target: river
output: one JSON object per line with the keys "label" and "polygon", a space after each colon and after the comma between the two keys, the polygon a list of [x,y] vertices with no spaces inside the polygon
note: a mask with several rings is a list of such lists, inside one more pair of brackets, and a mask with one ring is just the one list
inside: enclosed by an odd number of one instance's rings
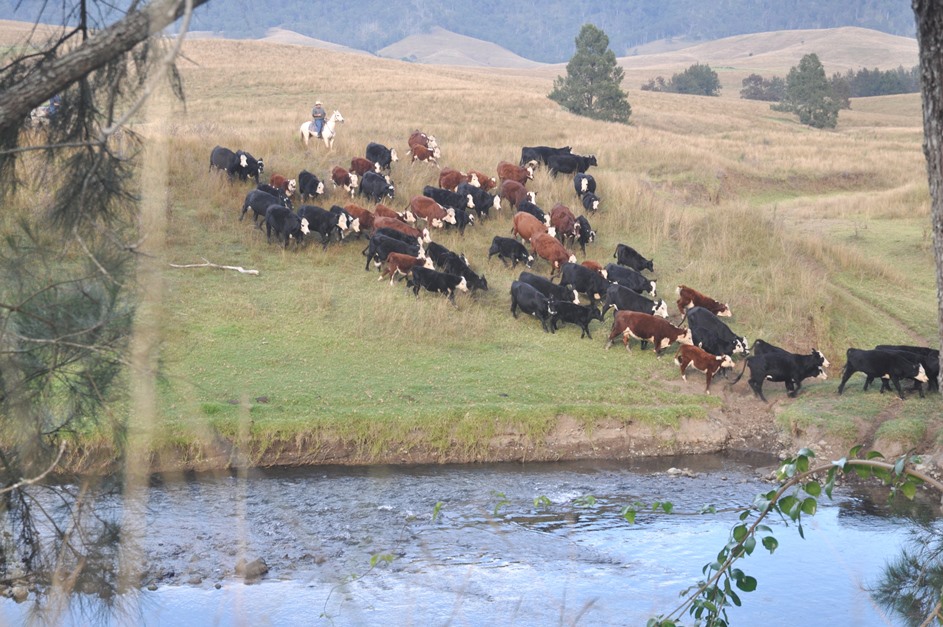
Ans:
{"label": "river", "polygon": [[[230,473],[158,479],[149,491],[143,547],[154,589],[121,599],[119,614],[89,614],[90,598],[74,595],[70,614],[54,618],[55,624],[238,625],[644,625],[649,617],[675,609],[680,592],[698,581],[702,569],[726,543],[737,513],[693,514],[709,504],[719,509],[749,504],[755,495],[774,488],[757,470],[777,463],[767,456],[710,456],[642,459],[634,462],[602,462],[254,470],[245,477]],[[804,540],[793,525],[770,521],[780,546],[772,556],[761,547],[739,567],[759,581],[757,591],[740,593],[744,606],[728,610],[733,626],[855,625],[862,627],[900,624],[874,605],[865,587],[876,582],[885,560],[897,554],[909,523],[853,489],[839,486],[832,502],[822,496],[817,514],[804,520]],[[33,597],[25,603],[0,602],[0,622],[19,625],[42,616]],[[234,573],[237,561],[262,557],[271,570],[256,583],[245,583]],[[621,516],[623,506],[634,503],[672,502],[672,514],[640,514],[632,525]]]}

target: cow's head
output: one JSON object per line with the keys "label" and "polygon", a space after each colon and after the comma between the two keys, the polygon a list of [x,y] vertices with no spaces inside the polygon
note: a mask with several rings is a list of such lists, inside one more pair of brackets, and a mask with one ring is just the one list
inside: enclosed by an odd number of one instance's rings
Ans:
{"label": "cow's head", "polygon": [[534,259],[533,255],[527,254],[525,252],[526,256],[526,260],[521,260],[525,262],[526,267],[531,268],[534,261]]}
{"label": "cow's head", "polygon": [[[295,192],[297,188],[297,183],[296,179],[291,179],[287,182],[286,191],[287,195],[291,196]],[[323,185],[320,185],[320,187],[323,192]],[[317,193],[322,193],[321,191]]]}
{"label": "cow's head", "polygon": [[[381,171],[381,166],[378,162],[373,164],[375,172],[380,173]],[[387,182],[389,183],[389,177],[386,177]]]}
{"label": "cow's head", "polygon": [[492,197],[492,203],[491,207],[496,211],[500,211],[501,207],[501,201],[500,197],[496,195]]}
{"label": "cow's head", "polygon": [[720,361],[718,368],[733,368],[735,365],[730,355],[722,355],[715,358],[719,363]]}
{"label": "cow's head", "polygon": [[749,350],[749,343],[745,337],[739,337],[733,342],[734,348],[732,352],[735,354],[741,353],[742,354],[746,354]]}
{"label": "cow's head", "polygon": [[816,349],[812,349],[812,354],[821,362],[820,364],[822,368],[827,368],[831,365],[825,357],[823,353],[822,353]]}
{"label": "cow's head", "polygon": [[526,175],[526,179],[530,180],[534,178],[534,170],[533,166],[529,165],[525,167]]}
{"label": "cow's head", "polygon": [[315,192],[317,195],[323,195],[325,190],[324,189],[324,185],[322,181],[318,181],[318,184],[316,189]]}
{"label": "cow's head", "polygon": [[398,158],[397,153],[395,148],[391,148],[390,152],[391,162],[399,161],[398,160]]}
{"label": "cow's head", "polygon": [[466,194],[466,200],[467,198],[466,207],[464,208],[470,209],[474,209],[475,207],[474,199],[472,195],[470,194]]}
{"label": "cow's head", "polygon": [[526,199],[532,203],[536,203],[536,200],[537,192],[533,191],[530,191],[526,192]]}
{"label": "cow's head", "polygon": [[480,187],[481,185],[477,175],[477,173],[472,172],[468,177],[468,183],[475,187]]}
{"label": "cow's head", "polygon": [[[448,208],[446,211],[446,216],[443,218],[443,222],[455,225],[457,224],[457,222],[455,214],[455,210],[452,208]],[[440,221],[440,227],[443,225]]]}
{"label": "cow's head", "polygon": [[307,218],[302,218],[300,224],[300,229],[302,234],[307,236],[310,232],[309,227],[309,223]]}
{"label": "cow's head", "polygon": [[258,174],[262,174],[264,171],[264,163],[262,158],[257,159],[257,170]]}
{"label": "cow's head", "polygon": [[547,234],[554,237],[556,236],[556,229],[553,227],[549,227],[551,228],[547,229]]}
{"label": "cow's head", "polygon": [[653,314],[654,315],[667,319],[668,317],[668,310],[666,302],[663,300],[659,300],[656,304]]}
{"label": "cow's head", "polygon": [[406,209],[402,214],[400,214],[403,219],[408,223],[416,223],[416,216],[412,213],[410,209]]}
{"label": "cow's head", "polygon": [[359,187],[359,176],[355,173],[350,173],[349,176],[350,184],[348,188],[347,188],[350,192],[353,197],[355,188]]}
{"label": "cow's head", "polygon": [[[693,341],[692,334],[690,328],[684,330],[684,332],[679,335],[676,340],[681,344],[689,345],[693,345]],[[682,331],[679,328],[678,331]]]}
{"label": "cow's head", "polygon": [[570,253],[568,260],[569,263],[577,263],[577,258],[574,253]]}
{"label": "cow's head", "polygon": [[426,243],[431,243],[431,236],[429,231],[428,228],[423,228],[420,240]]}
{"label": "cow's head", "polygon": [[423,256],[419,258],[424,260],[422,268],[423,267],[429,269],[434,269],[434,264],[431,258],[428,258]]}
{"label": "cow's head", "polygon": [[824,369],[823,367],[819,367],[818,372],[818,373],[815,378],[823,380],[827,380],[827,374]]}
{"label": "cow's head", "polygon": [[240,154],[239,157],[239,166],[245,169],[248,165],[248,160],[246,155],[244,154]]}
{"label": "cow's head", "polygon": [[650,281],[651,293],[654,298],[656,295],[656,282],[657,281],[654,280]]}
{"label": "cow's head", "polygon": [[457,284],[456,289],[463,292],[468,292],[468,286],[465,277],[461,277],[461,281]]}
{"label": "cow's head", "polygon": [[729,305],[723,304],[722,309],[715,314],[719,317],[731,317],[732,313],[729,308]]}
{"label": "cow's head", "polygon": [[356,233],[360,233],[360,218],[353,218],[349,223],[349,229]]}
{"label": "cow's head", "polygon": [[596,195],[591,193],[587,193],[583,198],[583,204],[584,208],[588,211],[594,211],[598,210],[600,200]]}

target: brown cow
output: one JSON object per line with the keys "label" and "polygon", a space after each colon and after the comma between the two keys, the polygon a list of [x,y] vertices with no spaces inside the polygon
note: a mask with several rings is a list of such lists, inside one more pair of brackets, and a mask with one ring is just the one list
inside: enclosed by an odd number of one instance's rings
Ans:
{"label": "brown cow", "polygon": [[422,161],[430,162],[439,167],[436,155],[437,150],[431,150],[421,145],[415,145],[410,147],[412,158],[411,162]]}
{"label": "brown cow", "polygon": [[396,211],[381,203],[379,203],[375,206],[374,213],[376,217],[388,217],[397,219],[407,224],[415,223],[416,220],[414,215],[408,210],[402,213]]}
{"label": "brown cow", "polygon": [[421,195],[413,197],[410,201],[408,209],[418,218],[424,219],[427,224],[435,228],[443,228],[446,223],[456,225],[455,210],[451,208],[445,209],[441,205],[431,198]]}
{"label": "brown cow", "polygon": [[684,285],[680,285],[675,289],[678,296],[677,305],[680,313],[685,314],[687,309],[695,306],[699,306],[707,309],[719,317],[729,317],[732,315],[727,304],[723,304],[691,288]]}
{"label": "brown cow", "polygon": [[478,186],[485,191],[489,191],[497,185],[497,182],[492,178],[479,171],[473,170],[469,170],[467,174],[469,178],[469,182],[474,183],[472,182],[473,178],[477,178]]}
{"label": "brown cow", "polygon": [[608,273],[602,265],[595,261],[590,260],[586,260],[581,263],[581,265],[597,272],[603,276],[603,278],[608,278]]}
{"label": "brown cow", "polygon": [[431,269],[435,269],[430,258],[422,257],[416,257],[402,253],[390,252],[386,260],[386,267],[378,280],[383,280],[388,274],[390,278],[390,285],[393,286],[397,274],[401,274],[408,277],[411,273],[413,267],[420,266]]}
{"label": "brown cow", "polygon": [[271,186],[281,190],[286,196],[291,197],[296,189],[297,187],[297,183],[295,179],[289,179],[282,175],[275,173],[270,176],[269,183]]}
{"label": "brown cow", "polygon": [[549,213],[550,225],[556,229],[557,237],[564,245],[568,240],[572,247],[577,235],[576,226],[576,218],[570,209],[561,203],[556,203]]}
{"label": "brown cow", "polygon": [[527,191],[523,185],[515,181],[502,181],[498,189],[498,197],[504,200],[508,200],[511,209],[516,209],[520,203],[526,200],[532,202],[536,202],[536,192]]}
{"label": "brown cow", "polygon": [[356,173],[352,174],[347,170],[340,166],[333,166],[331,173],[331,179],[335,187],[341,187],[353,196],[359,183],[359,178]]}
{"label": "brown cow", "polygon": [[379,165],[370,160],[363,157],[354,157],[351,161],[351,166],[350,171],[355,173],[359,176],[363,176],[365,172],[372,171],[379,173],[381,169]]}
{"label": "brown cow", "polygon": [[375,215],[367,209],[356,204],[351,203],[344,206],[344,209],[355,218],[359,219],[359,223],[361,232],[372,232],[374,229]]}
{"label": "brown cow", "polygon": [[[411,149],[415,145],[419,145],[433,151],[438,151],[438,145],[434,136],[422,132],[415,129],[408,139],[408,145]],[[435,154],[436,158],[440,158],[438,154]]]}
{"label": "brown cow", "polygon": [[[512,226],[511,233],[516,237],[520,237],[523,241],[528,242],[536,235],[542,233],[549,233],[550,229],[541,221],[529,213],[521,212],[516,212],[512,218]],[[550,234],[554,236],[555,232]]]}
{"label": "brown cow", "polygon": [[650,314],[626,310],[616,311],[612,328],[605,349],[609,349],[617,336],[622,335],[626,350],[630,351],[630,338],[640,339],[642,351],[648,341],[653,343],[656,355],[660,356],[662,351],[673,342],[677,342],[688,345],[693,344],[690,329],[682,329],[672,325],[664,319]]}
{"label": "brown cow", "polygon": [[386,228],[390,228],[411,236],[425,243],[431,242],[431,238],[427,228],[422,229],[422,231],[408,225],[397,218],[381,216],[374,217],[374,229]]}
{"label": "brown cow", "polygon": [[510,180],[515,181],[523,185],[529,180],[533,179],[534,170],[530,164],[524,167],[505,161],[500,161],[497,166],[497,172],[499,180],[503,181]]}
{"label": "brown cow", "polygon": [[689,365],[693,365],[698,370],[705,373],[706,379],[706,394],[710,394],[709,388],[713,377],[721,367],[731,368],[735,366],[729,355],[716,356],[694,345],[680,345],[674,361],[680,367],[682,379],[686,381],[685,372]]}
{"label": "brown cow", "polygon": [[554,236],[547,233],[537,233],[531,239],[532,254],[540,257],[548,261],[551,265],[551,278],[566,262],[576,263],[576,258],[574,254],[566,249]]}
{"label": "brown cow", "polygon": [[452,168],[447,167],[442,169],[439,175],[439,188],[455,191],[459,184],[465,182],[469,182],[469,176],[464,173]]}

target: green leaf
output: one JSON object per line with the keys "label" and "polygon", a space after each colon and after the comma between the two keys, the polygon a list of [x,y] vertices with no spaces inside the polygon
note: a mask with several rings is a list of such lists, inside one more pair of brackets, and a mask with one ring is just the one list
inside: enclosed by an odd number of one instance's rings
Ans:
{"label": "green leaf", "polygon": [[796,465],[797,468],[800,473],[804,473],[808,471],[809,467],[809,458],[803,455],[801,455],[797,458]]}
{"label": "green leaf", "polygon": [[760,524],[756,526],[755,531],[756,532],[768,533],[772,533],[772,529],[769,526]]}
{"label": "green leaf", "polygon": [[898,476],[902,474],[904,467],[906,463],[906,457],[902,456],[895,462],[894,469],[894,473]]}
{"label": "green leaf", "polygon": [[916,485],[908,481],[903,484],[900,488],[904,495],[907,499],[911,500],[915,497],[916,491]]}
{"label": "green leaf", "polygon": [[698,513],[701,514],[716,514],[717,510],[716,506],[712,505],[706,505],[701,508]]}
{"label": "green leaf", "polygon": [[810,481],[803,486],[804,491],[809,495],[813,497],[817,497],[820,496],[822,489],[820,484],[816,481]]}
{"label": "green leaf", "polygon": [[543,495],[540,495],[534,498],[534,508],[543,508],[551,506],[552,504],[551,500],[547,496]]}
{"label": "green leaf", "polygon": [[815,452],[808,448],[803,448],[798,451],[798,455],[801,456],[814,458],[815,456]]}
{"label": "green leaf", "polygon": [[860,451],[863,447],[863,445],[857,445],[851,449],[850,450],[848,454],[848,457],[852,457],[853,458],[857,457]]}
{"label": "green leaf", "polygon": [[778,542],[776,538],[772,536],[767,536],[762,539],[762,543],[765,548],[772,554],[778,547]]}
{"label": "green leaf", "polygon": [[788,478],[793,477],[796,473],[796,463],[790,463],[788,464],[784,464],[780,469],[779,474]]}
{"label": "green leaf", "polygon": [[673,504],[670,502],[665,502],[661,504],[661,506],[662,510],[667,514],[671,514],[673,510]]}
{"label": "green leaf", "polygon": [[735,541],[739,543],[747,536],[748,532],[746,525],[737,525],[732,531],[732,535]]}
{"label": "green leaf", "polygon": [[802,505],[801,506],[802,512],[810,516],[815,514],[817,510],[817,499],[809,497],[802,501]]}
{"label": "green leaf", "polygon": [[432,520],[434,523],[437,519],[444,504],[443,502],[439,501],[434,505],[432,516]]}
{"label": "green leaf", "polygon": [[866,456],[866,459],[870,460],[878,458],[884,458],[884,455],[878,451],[876,451],[872,450],[871,452],[870,450]]}
{"label": "green leaf", "polygon": [[628,507],[623,510],[622,515],[625,519],[625,520],[631,524],[635,524],[636,514],[637,514],[636,510]]}
{"label": "green leaf", "polygon": [[889,469],[876,467],[872,468],[872,472],[873,476],[881,480],[883,483],[888,484],[892,482],[892,473]]}
{"label": "green leaf", "polygon": [[735,606],[740,607],[742,603],[738,595],[732,590],[728,591],[728,596]]}
{"label": "green leaf", "polygon": [[756,546],[756,540],[754,536],[750,535],[744,540],[743,545],[745,551],[749,556],[753,552]]}
{"label": "green leaf", "polygon": [[757,581],[754,577],[748,576],[744,576],[736,581],[736,584],[739,589],[745,592],[751,592],[756,590],[757,585]]}
{"label": "green leaf", "polygon": [[856,474],[860,477],[866,479],[871,477],[872,473],[872,468],[868,466],[861,465],[857,465],[853,467]]}
{"label": "green leaf", "polygon": [[778,504],[780,511],[788,516],[792,517],[792,513],[796,506],[798,502],[797,498],[791,495],[787,495],[780,499]]}

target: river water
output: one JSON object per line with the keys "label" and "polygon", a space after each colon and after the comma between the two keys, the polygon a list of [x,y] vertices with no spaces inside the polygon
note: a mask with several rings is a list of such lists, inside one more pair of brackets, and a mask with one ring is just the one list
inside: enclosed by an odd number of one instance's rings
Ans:
{"label": "river water", "polygon": [[[690,456],[636,461],[352,468],[335,467],[166,478],[150,488],[145,531],[140,538],[155,588],[121,599],[118,615],[90,614],[91,599],[74,596],[70,612],[52,617],[55,624],[236,625],[644,625],[649,617],[675,609],[680,592],[699,581],[702,567],[722,549],[738,514],[693,514],[708,505],[721,508],[742,506],[775,486],[761,479],[761,468],[775,466],[775,460],[765,456]],[[804,540],[793,526],[769,520],[780,545],[773,556],[760,547],[739,566],[760,582],[755,592],[740,594],[744,606],[728,610],[732,626],[896,625],[899,621],[875,606],[865,588],[876,583],[885,560],[897,554],[909,524],[863,494],[839,486],[832,502],[822,496],[818,513],[804,521]],[[43,616],[32,599],[26,603],[0,602],[0,623],[21,625]],[[636,502],[671,501],[672,514],[640,514],[632,525],[619,514],[624,506]],[[237,561],[263,558],[271,570],[256,583],[245,583],[234,573]],[[686,474],[668,473],[672,468],[689,469]]]}

